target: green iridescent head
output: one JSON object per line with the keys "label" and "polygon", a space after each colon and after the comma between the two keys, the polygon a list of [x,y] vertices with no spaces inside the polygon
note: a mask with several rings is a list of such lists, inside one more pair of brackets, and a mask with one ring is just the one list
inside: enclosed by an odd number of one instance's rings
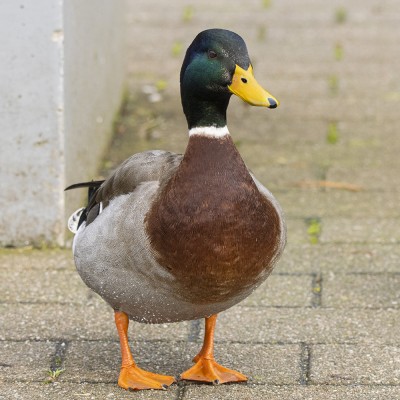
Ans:
{"label": "green iridescent head", "polygon": [[182,105],[188,121],[189,128],[200,126],[216,126],[220,127],[226,125],[226,111],[231,95],[235,94],[248,103],[254,105],[274,108],[280,103],[260,86],[254,78],[251,63],[244,40],[237,34],[229,30],[217,29],[209,29],[198,34],[187,50],[183,63],[180,76]]}

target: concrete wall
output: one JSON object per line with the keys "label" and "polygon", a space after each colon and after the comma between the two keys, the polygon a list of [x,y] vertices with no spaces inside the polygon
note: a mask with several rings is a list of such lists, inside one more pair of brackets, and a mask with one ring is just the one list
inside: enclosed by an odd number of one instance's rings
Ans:
{"label": "concrete wall", "polygon": [[67,203],[63,189],[68,184],[92,178],[96,173],[99,161],[111,137],[112,121],[121,103],[124,85],[125,69],[125,26],[124,22],[125,0],[110,1],[106,0],[20,0],[2,0],[0,7],[0,96],[0,245],[10,245],[39,244],[44,243],[63,244],[65,240],[65,220],[71,210],[79,206],[81,193],[68,194]]}

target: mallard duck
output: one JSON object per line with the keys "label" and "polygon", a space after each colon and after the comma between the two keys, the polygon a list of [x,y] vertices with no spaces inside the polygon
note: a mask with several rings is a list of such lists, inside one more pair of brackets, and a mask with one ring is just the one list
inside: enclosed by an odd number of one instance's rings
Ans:
{"label": "mallard duck", "polygon": [[276,108],[279,102],[256,82],[244,40],[237,33],[221,29],[210,29],[199,33],[187,50],[180,73],[181,99],[189,130],[189,140],[184,155],[163,151],[147,151],[131,156],[105,181],[87,182],[73,185],[68,188],[90,187],[89,205],[75,213],[69,225],[78,225],[73,244],[74,262],[83,281],[114,308],[116,326],[120,339],[122,362],[118,383],[124,389],[165,389],[175,381],[175,377],[156,374],[142,370],[135,363],[128,344],[127,330],[130,319],[145,323],[165,323],[205,318],[205,334],[203,347],[194,359],[194,366],[181,374],[180,379],[209,382],[216,384],[246,381],[245,375],[217,364],[213,354],[213,340],[217,314],[233,306],[248,296],[267,278],[285,245],[285,225],[280,206],[273,196],[248,170],[233,142],[226,124],[226,112],[231,95],[235,94],[251,105]]}

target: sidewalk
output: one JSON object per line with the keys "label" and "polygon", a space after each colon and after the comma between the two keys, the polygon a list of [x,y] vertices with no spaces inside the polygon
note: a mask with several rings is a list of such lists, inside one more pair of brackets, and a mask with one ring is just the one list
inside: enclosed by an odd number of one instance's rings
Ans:
{"label": "sidewalk", "polygon": [[[220,315],[216,332],[216,358],[229,367],[236,368],[250,377],[249,383],[217,386],[183,383],[171,386],[166,392],[147,391],[136,393],[126,392],[116,386],[120,361],[118,340],[111,309],[84,285],[75,271],[70,250],[3,249],[0,254],[0,399],[169,399],[180,400],[259,399],[274,400],[347,399],[351,400],[400,399],[400,251],[399,172],[400,137],[398,133],[400,96],[398,39],[400,35],[400,5],[399,1],[355,0],[345,6],[339,1],[306,0],[302,2],[278,1],[220,2],[207,6],[203,2],[189,9],[185,1],[167,2],[133,1],[128,36],[130,43],[130,97],[124,114],[118,123],[116,137],[104,164],[104,173],[130,154],[150,148],[160,148],[180,152],[184,150],[187,138],[179,97],[179,71],[184,49],[198,32],[207,27],[224,27],[240,33],[247,42],[257,80],[282,102],[277,110],[253,109],[232,98],[228,115],[230,131],[245,161],[257,177],[276,195],[286,214],[288,229],[288,245],[281,261],[266,283],[241,304]],[[203,335],[203,322],[191,322],[150,326],[131,322],[130,336],[135,358],[141,367],[176,376],[191,365],[191,359],[200,347]],[[51,384],[48,369],[64,370]],[[151,95],[161,96],[162,102],[151,102]]]}

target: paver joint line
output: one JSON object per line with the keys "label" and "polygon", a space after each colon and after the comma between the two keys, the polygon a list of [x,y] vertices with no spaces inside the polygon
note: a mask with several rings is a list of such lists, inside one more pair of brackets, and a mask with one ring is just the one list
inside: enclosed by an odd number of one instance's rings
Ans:
{"label": "paver joint line", "polygon": [[184,400],[186,392],[186,382],[180,381],[178,381],[178,387],[177,391],[176,400]]}
{"label": "paver joint line", "polygon": [[190,322],[188,334],[188,341],[191,343],[195,342],[199,342],[201,340],[200,336],[201,328],[201,320],[194,320]]}
{"label": "paver joint line", "polygon": [[299,383],[302,385],[309,385],[310,383],[310,379],[311,357],[311,350],[309,345],[305,343],[301,343],[300,365],[300,376]]}
{"label": "paver joint line", "polygon": [[322,303],[322,280],[323,282],[322,274],[318,273],[313,273],[312,276],[313,276],[312,283],[312,289],[311,287],[312,293],[312,297],[311,304],[313,308],[320,307],[321,307]]}
{"label": "paver joint line", "polygon": [[65,360],[67,351],[70,344],[70,342],[66,340],[61,340],[61,341],[56,342],[54,355],[52,357],[49,368],[52,371],[56,371],[57,369],[61,369],[64,365]]}

